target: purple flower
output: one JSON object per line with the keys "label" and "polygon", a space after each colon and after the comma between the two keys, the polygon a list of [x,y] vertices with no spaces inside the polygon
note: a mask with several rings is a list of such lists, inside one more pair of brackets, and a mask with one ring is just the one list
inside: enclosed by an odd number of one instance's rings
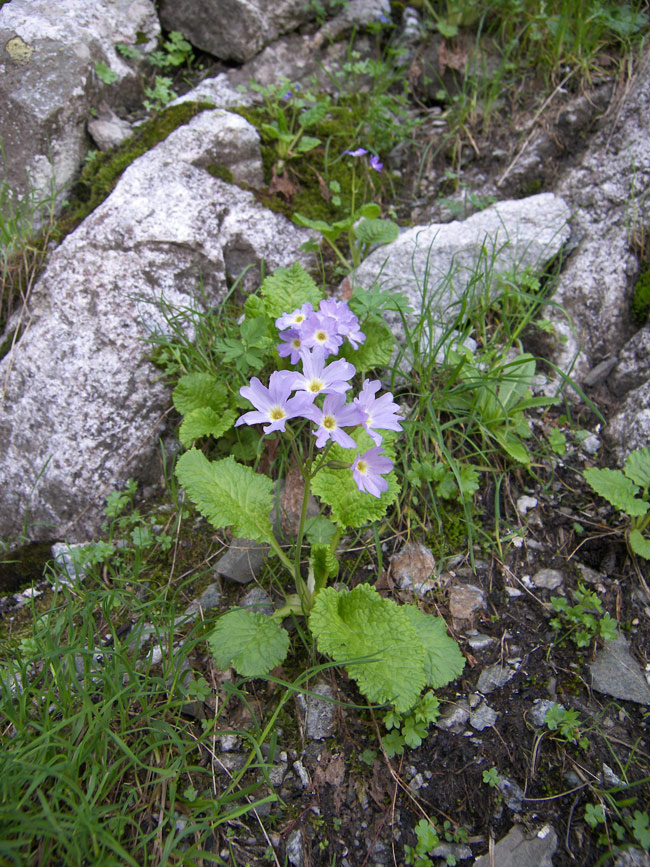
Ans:
{"label": "purple flower", "polygon": [[356,351],[359,345],[365,341],[365,334],[360,331],[359,321],[357,317],[350,309],[346,302],[342,302],[332,298],[321,301],[319,308],[320,312],[327,316],[336,320],[339,334],[345,337]]}
{"label": "purple flower", "polygon": [[285,331],[280,334],[280,338],[283,342],[278,345],[277,349],[280,357],[285,357],[290,356],[290,363],[297,364],[300,359],[300,352],[302,345],[299,329],[293,328]]}
{"label": "purple flower", "polygon": [[297,328],[303,325],[303,324],[313,312],[313,306],[311,302],[307,302],[289,314],[285,313],[275,320],[275,324],[279,331],[282,331],[289,328]]}
{"label": "purple flower", "polygon": [[350,380],[355,372],[355,367],[344,359],[339,359],[326,366],[324,350],[316,347],[313,351],[301,350],[301,357],[303,364],[303,373],[288,372],[292,379],[292,388],[299,391],[308,393],[313,398],[318,394],[335,392],[344,395],[350,388]]}
{"label": "purple flower", "polygon": [[252,403],[256,410],[243,414],[234,425],[268,423],[264,429],[264,433],[268,434],[276,430],[284,431],[286,421],[292,418],[303,415],[313,402],[313,397],[308,393],[302,392],[291,398],[289,396],[294,389],[293,382],[294,373],[287,371],[276,371],[271,374],[268,388],[264,387],[257,377],[252,377],[250,386],[243,386],[240,390],[240,394]]}
{"label": "purple flower", "polygon": [[282,97],[284,101],[287,101],[292,97],[293,93],[291,90],[289,90]]}
{"label": "purple flower", "polygon": [[369,152],[365,149],[360,147],[355,150],[347,150],[342,153],[355,157],[359,157],[363,156]]}
{"label": "purple flower", "polygon": [[383,168],[383,164],[377,155],[372,154],[370,157],[370,165],[376,172],[381,172]]}
{"label": "purple flower", "polygon": [[359,396],[353,400],[362,414],[362,424],[370,436],[377,445],[381,444],[382,438],[373,428],[402,431],[399,414],[400,408],[393,400],[393,395],[389,392],[378,398],[374,396],[381,386],[380,380],[365,380]]}
{"label": "purple flower", "polygon": [[380,476],[391,471],[394,463],[383,454],[381,447],[375,446],[362,455],[358,453],[351,467],[354,480],[359,490],[370,494],[376,497],[380,497],[382,492],[388,490],[388,482]]}
{"label": "purple flower", "polygon": [[313,432],[316,437],[316,446],[321,449],[330,438],[345,449],[356,448],[356,443],[349,434],[345,433],[341,428],[345,426],[349,427],[359,425],[361,421],[359,411],[354,404],[347,404],[345,395],[333,393],[328,393],[324,400],[322,410],[315,403],[304,415],[318,424],[318,428]]}
{"label": "purple flower", "polygon": [[300,335],[304,348],[310,348],[321,347],[327,355],[337,353],[343,342],[343,338],[339,331],[337,320],[321,313],[313,313],[304,322],[300,329]]}

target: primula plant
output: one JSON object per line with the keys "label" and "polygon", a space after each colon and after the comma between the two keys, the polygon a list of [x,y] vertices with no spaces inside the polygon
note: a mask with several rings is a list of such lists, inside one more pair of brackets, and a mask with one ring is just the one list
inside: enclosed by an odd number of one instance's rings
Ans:
{"label": "primula plant", "polygon": [[[367,332],[347,302],[324,298],[304,271],[291,271],[265,280],[260,296],[247,303],[247,314],[275,318],[278,367],[265,384],[255,375],[239,392],[252,407],[238,417],[234,427],[261,425],[264,437],[281,436],[287,440],[304,481],[304,493],[293,557],[279,541],[271,520],[275,482],[230,457],[212,462],[196,447],[183,454],[177,464],[177,478],[201,513],[217,528],[232,527],[233,534],[268,544],[296,587],[272,616],[237,608],[220,617],[208,640],[215,660],[222,669],[232,664],[243,676],[262,676],[285,660],[291,639],[281,620],[291,616],[304,617],[320,651],[344,666],[371,702],[390,705],[403,714],[415,705],[424,687],[440,688],[461,673],[465,661],[456,643],[447,634],[443,619],[424,614],[414,605],[400,606],[366,583],[350,589],[326,585],[339,574],[338,547],[344,531],[362,528],[382,518],[397,498],[400,489],[393,468],[394,440],[403,427],[400,409],[389,392],[381,393],[381,382],[363,375],[389,354],[394,339],[369,318]],[[319,499],[324,515],[306,520],[310,493]],[[364,381],[356,394],[352,382],[358,373]]]}

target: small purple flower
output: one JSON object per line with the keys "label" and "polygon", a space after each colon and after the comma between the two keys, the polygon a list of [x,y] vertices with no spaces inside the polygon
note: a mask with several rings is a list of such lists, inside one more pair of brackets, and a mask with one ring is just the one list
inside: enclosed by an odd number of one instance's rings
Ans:
{"label": "small purple flower", "polygon": [[303,415],[313,402],[313,398],[308,392],[302,392],[290,398],[289,396],[294,389],[293,382],[294,373],[288,371],[275,371],[270,376],[268,388],[264,387],[257,377],[252,377],[250,386],[243,386],[240,390],[240,394],[252,403],[256,409],[243,414],[234,425],[267,423],[263,430],[266,435],[276,430],[285,431],[286,420]]}
{"label": "small purple flower", "polygon": [[293,328],[282,332],[279,336],[283,342],[278,345],[277,349],[280,357],[285,357],[289,356],[291,364],[297,364],[300,359],[300,351],[302,347],[302,341],[300,337],[299,329]]}
{"label": "small purple flower", "polygon": [[391,19],[385,15],[381,13],[378,17],[378,19],[381,23],[386,24],[391,23]]}
{"label": "small purple flower", "polygon": [[337,320],[321,313],[313,313],[304,322],[300,329],[300,336],[305,348],[321,347],[327,355],[337,353],[343,342],[343,338],[339,331]]}
{"label": "small purple flower", "polygon": [[355,150],[347,150],[342,153],[355,157],[359,157],[363,156],[369,152],[365,149],[360,147]]}
{"label": "small purple flower", "polygon": [[325,366],[325,354],[323,350],[317,347],[313,351],[301,350],[301,357],[303,364],[303,373],[289,372],[292,379],[292,388],[300,392],[307,392],[313,398],[318,394],[335,392],[344,395],[350,388],[350,380],[355,372],[355,367],[344,359],[339,359]]}
{"label": "small purple flower", "polygon": [[382,492],[388,489],[388,481],[382,478],[383,474],[390,472],[394,463],[384,455],[381,447],[375,446],[362,455],[358,453],[351,467],[354,480],[359,490],[370,494],[376,497],[380,497]]}
{"label": "small purple flower", "polygon": [[291,90],[289,90],[282,97],[284,101],[287,101],[292,97],[293,93]]}
{"label": "small purple flower", "polygon": [[275,324],[279,331],[290,328],[297,328],[303,325],[303,324],[313,312],[313,306],[311,302],[307,302],[300,307],[290,313],[285,313],[275,320]]}
{"label": "small purple flower", "polygon": [[400,407],[393,400],[393,395],[389,392],[376,399],[375,395],[381,386],[380,380],[365,380],[359,396],[353,400],[361,412],[363,426],[375,443],[379,445],[382,441],[382,436],[373,428],[401,431]]}
{"label": "small purple flower", "polygon": [[361,421],[359,410],[354,404],[347,404],[345,395],[334,393],[328,393],[324,400],[322,410],[315,404],[304,414],[319,426],[313,433],[316,437],[316,446],[321,449],[325,444],[330,439],[346,449],[357,448],[356,443],[351,436],[340,428],[360,425]]}
{"label": "small purple flower", "polygon": [[378,156],[373,153],[370,157],[370,165],[376,172],[381,172],[383,168],[383,164],[380,160]]}
{"label": "small purple flower", "polygon": [[321,313],[336,320],[339,334],[345,337],[350,343],[355,350],[365,341],[365,334],[361,332],[358,318],[350,309],[347,303],[330,298],[322,300],[319,307]]}

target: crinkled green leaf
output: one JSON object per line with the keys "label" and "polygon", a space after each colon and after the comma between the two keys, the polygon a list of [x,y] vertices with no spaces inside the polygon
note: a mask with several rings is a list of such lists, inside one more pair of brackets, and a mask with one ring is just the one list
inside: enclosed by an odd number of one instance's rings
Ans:
{"label": "crinkled green leaf", "polygon": [[228,403],[228,393],[226,387],[213,375],[206,373],[193,373],[184,376],[180,379],[173,392],[172,399],[176,410],[184,416],[194,410],[204,407],[208,407],[218,412],[226,408]]}
{"label": "crinkled green leaf", "polygon": [[355,350],[345,343],[339,354],[355,366],[358,371],[368,371],[373,369],[387,366],[392,356],[395,344],[395,339],[391,330],[383,320],[373,317],[365,321],[362,329],[366,336],[366,341]]}
{"label": "crinkled green leaf", "polygon": [[424,663],[426,680],[427,685],[436,689],[444,686],[459,676],[464,669],[465,659],[456,641],[448,635],[445,622],[442,618],[425,614],[413,605],[405,605],[403,608],[416,632],[425,650],[425,659]]}
{"label": "crinkled green leaf", "polygon": [[312,544],[309,563],[310,577],[314,583],[314,589],[318,591],[327,585],[328,579],[334,579],[338,575],[339,567],[339,563],[336,557],[331,550],[329,545],[320,543]]}
{"label": "crinkled green leaf", "polygon": [[643,536],[641,532],[636,528],[629,533],[629,541],[630,547],[634,553],[646,559],[650,560],[650,540]]}
{"label": "crinkled green leaf", "polygon": [[399,226],[394,221],[379,219],[362,219],[354,228],[354,233],[357,238],[364,243],[371,244],[385,244],[396,240],[399,235]]}
{"label": "crinkled green leaf", "polygon": [[310,302],[317,308],[323,296],[316,284],[299,263],[295,263],[289,268],[280,268],[264,279],[260,292],[265,301],[267,315],[273,319],[277,318],[284,313],[290,313],[305,303]]}
{"label": "crinkled green leaf", "polygon": [[272,526],[269,517],[272,507],[272,496],[273,484],[271,480],[238,463],[231,457],[214,462],[209,461],[199,450],[192,449],[181,456],[177,462],[176,473],[179,481],[198,510],[217,528],[232,526],[234,536],[248,538],[268,543],[274,540]]}
{"label": "crinkled green leaf", "polygon": [[204,436],[212,436],[216,438],[221,436],[232,427],[237,418],[238,413],[231,409],[218,413],[213,409],[207,406],[194,409],[186,415],[179,429],[178,435],[181,442],[185,447],[189,447],[193,441]]}
{"label": "crinkled green leaf", "polygon": [[[350,469],[332,469],[325,467],[317,473],[312,482],[312,492],[324,503],[331,507],[331,518],[342,528],[348,527],[357,528],[378,520],[384,516],[388,508],[397,499],[399,487],[394,470],[384,476],[388,483],[388,489],[378,498],[359,490]],[[329,453],[330,460],[352,463],[356,456],[356,450],[342,448],[335,444]],[[357,428],[351,434],[359,446],[358,451],[364,453],[375,445],[363,428]],[[386,454],[390,457],[390,439],[387,435],[384,440],[386,447]]]}
{"label": "crinkled green leaf", "polygon": [[635,451],[630,454],[627,459],[624,466],[624,471],[625,475],[641,488],[646,488],[650,487],[650,447],[646,447]]}
{"label": "crinkled green leaf", "polygon": [[[330,656],[337,664],[345,664],[348,672],[371,702],[380,704],[393,703],[398,711],[405,712],[416,702],[425,684],[424,663],[424,649],[413,626],[402,608],[391,600],[382,598],[376,590],[368,585],[359,585],[351,591],[344,590],[340,592],[331,587],[322,590],[317,597],[309,617],[310,630],[315,637],[320,651]],[[367,661],[357,662],[350,661],[358,658],[371,658]]]}
{"label": "crinkled green leaf", "polygon": [[628,478],[619,470],[590,468],[582,472],[584,477],[594,491],[606,499],[614,506],[629,515],[635,517],[643,516],[648,510],[648,503],[635,497],[639,490],[632,480]]}
{"label": "crinkled green leaf", "polygon": [[240,675],[251,677],[263,676],[285,660],[289,646],[289,634],[278,623],[261,613],[243,609],[238,609],[229,612],[218,619],[215,627],[208,637],[208,644],[218,667],[225,670],[231,663]]}

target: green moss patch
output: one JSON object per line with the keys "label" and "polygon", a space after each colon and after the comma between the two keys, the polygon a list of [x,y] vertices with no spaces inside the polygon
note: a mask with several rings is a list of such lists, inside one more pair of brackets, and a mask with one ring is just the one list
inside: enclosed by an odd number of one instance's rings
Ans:
{"label": "green moss patch", "polygon": [[643,326],[647,322],[650,311],[650,262],[646,261],[643,269],[633,289],[630,301],[630,310],[633,321],[639,326]]}

